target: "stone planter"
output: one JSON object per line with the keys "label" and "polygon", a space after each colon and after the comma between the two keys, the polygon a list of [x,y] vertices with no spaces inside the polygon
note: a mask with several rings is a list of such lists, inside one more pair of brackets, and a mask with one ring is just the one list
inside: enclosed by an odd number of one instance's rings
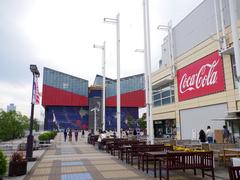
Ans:
{"label": "stone planter", "polygon": [[9,176],[20,176],[26,174],[27,170],[27,160],[25,160],[18,162],[14,161],[10,161],[9,166]]}

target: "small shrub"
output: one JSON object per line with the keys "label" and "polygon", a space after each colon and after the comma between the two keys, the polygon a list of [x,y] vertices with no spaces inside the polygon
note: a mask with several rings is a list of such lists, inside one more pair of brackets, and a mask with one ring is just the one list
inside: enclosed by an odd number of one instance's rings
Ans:
{"label": "small shrub", "polygon": [[44,134],[40,134],[38,137],[39,140],[42,141],[48,141],[50,138],[48,134],[46,133],[42,133]]}
{"label": "small shrub", "polygon": [[2,176],[6,173],[7,167],[7,162],[6,157],[0,149],[0,180]]}
{"label": "small shrub", "polygon": [[45,132],[43,134],[39,135],[38,139],[41,141],[47,141],[51,139],[54,139],[57,134],[57,132],[55,131],[49,131]]}

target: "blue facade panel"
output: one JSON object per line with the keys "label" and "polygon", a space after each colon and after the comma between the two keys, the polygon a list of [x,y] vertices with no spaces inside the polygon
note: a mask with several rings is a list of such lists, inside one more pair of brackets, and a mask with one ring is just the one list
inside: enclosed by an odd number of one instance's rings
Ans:
{"label": "blue facade panel", "polygon": [[91,90],[89,94],[89,98],[100,97],[102,97],[102,90]]}
{"label": "blue facade panel", "polygon": [[56,106],[52,106],[50,107],[46,107],[45,116],[45,130],[51,130],[55,127],[56,129],[56,127],[60,129],[70,128],[73,129],[88,129],[88,107],[72,107]]}
{"label": "blue facade panel", "polygon": [[[121,127],[122,129],[126,129],[128,128],[126,119],[127,120],[130,116],[133,120],[134,124],[133,128],[137,127],[137,121],[135,121],[139,118],[138,113],[138,108],[132,107],[134,108],[121,108]],[[116,130],[117,128],[116,107],[107,107],[106,110],[106,120],[105,124],[106,130]]]}

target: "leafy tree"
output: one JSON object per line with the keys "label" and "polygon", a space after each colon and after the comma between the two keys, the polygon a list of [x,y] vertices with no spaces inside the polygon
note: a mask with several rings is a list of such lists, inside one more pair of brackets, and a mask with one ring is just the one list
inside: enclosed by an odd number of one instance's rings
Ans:
{"label": "leafy tree", "polygon": [[128,127],[131,128],[135,127],[134,126],[134,118],[129,114],[127,114],[126,118]]}
{"label": "leafy tree", "polygon": [[138,123],[141,129],[145,129],[146,127],[146,113],[144,113],[141,118],[138,119]]}
{"label": "leafy tree", "polygon": [[33,129],[37,131],[39,131],[40,126],[38,121],[35,117],[33,120]]}
{"label": "leafy tree", "polygon": [[0,121],[1,127],[5,127],[4,128],[0,128],[0,139],[4,141],[12,139],[15,139],[24,136],[24,133],[27,128],[28,130],[29,124],[29,120],[27,116],[23,115],[21,115],[21,113],[14,111],[7,112],[3,111],[1,111],[0,114]]}

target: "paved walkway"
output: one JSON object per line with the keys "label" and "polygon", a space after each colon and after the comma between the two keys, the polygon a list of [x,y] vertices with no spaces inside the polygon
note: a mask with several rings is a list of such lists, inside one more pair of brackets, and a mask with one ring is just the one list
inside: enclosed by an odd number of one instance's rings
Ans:
{"label": "paved walkway", "polygon": [[[77,142],[63,142],[63,135],[59,134],[55,140],[55,144],[52,148],[47,150],[40,161],[36,163],[28,176],[24,180],[89,180],[99,180],[106,179],[110,180],[123,179],[133,180],[154,179],[151,171],[149,175],[138,170],[136,166],[129,165],[106,153],[98,150],[94,147],[86,143],[86,139],[81,139]],[[181,172],[183,171],[177,171],[172,173],[171,174],[171,179],[178,180],[185,179],[189,179],[193,180],[202,179],[199,171],[197,176],[193,176],[193,171]],[[229,179],[226,172],[226,169],[216,169],[216,179]],[[206,177],[204,179],[208,180],[213,178]]]}
{"label": "paved walkway", "polygon": [[101,152],[94,148],[93,146],[86,143],[86,139],[81,139],[77,142],[64,142],[62,133],[55,138],[56,145],[52,148],[46,151],[44,155],[40,161],[34,166],[31,172],[24,180],[73,180],[89,180],[96,179],[94,180],[110,179],[128,179],[130,180],[153,179],[152,177],[145,174],[135,168],[125,164],[120,161],[116,158],[104,152]]}

